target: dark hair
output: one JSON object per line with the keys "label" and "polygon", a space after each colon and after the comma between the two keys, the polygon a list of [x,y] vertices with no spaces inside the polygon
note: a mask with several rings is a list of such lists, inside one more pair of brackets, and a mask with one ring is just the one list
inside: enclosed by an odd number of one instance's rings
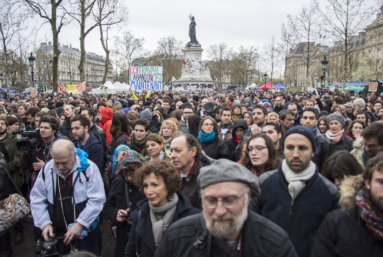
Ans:
{"label": "dark hair", "polygon": [[184,102],[182,103],[187,103],[188,101],[187,97],[185,96],[181,96],[180,99],[180,101]]}
{"label": "dark hair", "polygon": [[133,111],[129,111],[126,115],[127,117],[131,122],[132,123],[140,116],[136,113],[138,112]]}
{"label": "dark hair", "polygon": [[[150,124],[147,119],[141,118],[136,119],[133,123],[133,129],[134,129],[136,125],[140,125],[144,126],[145,130],[145,131],[149,131],[150,127]],[[113,121],[112,122],[113,124]]]}
{"label": "dark hair", "polygon": [[366,126],[364,122],[359,120],[353,120],[355,121],[351,121],[353,122],[349,125],[346,133],[353,135],[352,134],[352,130],[354,125],[357,123],[361,124],[364,130],[366,127]]}
{"label": "dark hair", "polygon": [[[224,107],[226,108],[222,108],[221,115],[222,115],[224,111],[230,111],[230,116],[232,113],[232,109],[228,107]],[[234,104],[233,103],[233,105],[234,105]]]}
{"label": "dark hair", "polygon": [[163,149],[161,150],[165,151],[166,150],[165,146],[166,148],[163,138],[159,134],[151,133],[153,134],[149,134],[146,138],[146,142],[151,141],[153,141],[160,145],[163,144]]}
{"label": "dark hair", "polygon": [[78,114],[76,115],[75,116],[71,118],[70,122],[72,123],[76,121],[79,121],[81,126],[83,126],[85,128],[87,125],[88,129],[88,133],[90,129],[90,122],[88,118],[86,118],[86,116],[79,114]]}
{"label": "dark hair", "polygon": [[371,139],[376,138],[378,139],[378,143],[379,145],[383,145],[383,123],[381,122],[373,122],[363,130],[362,135],[363,138],[368,140]]}
{"label": "dark hair", "polygon": [[108,107],[106,103],[103,101],[99,101],[97,104],[97,111],[98,111],[100,106]]}
{"label": "dark hair", "polygon": [[247,112],[246,111],[243,115],[243,119],[246,117],[244,117],[247,113],[249,115],[251,120],[251,124],[253,124],[253,118],[251,113]]}
{"label": "dark hair", "polygon": [[274,123],[270,122],[266,122],[265,126],[263,127],[268,126],[273,126],[277,133],[278,134],[282,133],[280,126]]}
{"label": "dark hair", "polygon": [[363,168],[355,158],[352,154],[345,150],[343,150],[334,153],[326,160],[322,168],[321,174],[326,178],[335,184],[334,177],[340,176],[344,177],[345,176],[355,176],[363,173]]}
{"label": "dark hair", "polygon": [[293,111],[286,109],[284,110],[283,110],[278,113],[279,117],[280,120],[284,121],[287,115],[293,115],[291,116],[295,117],[295,115]]}
{"label": "dark hair", "polygon": [[34,118],[36,114],[37,113],[41,110],[40,109],[36,107],[29,107],[24,114],[26,116],[30,115]]}
{"label": "dark hair", "polygon": [[367,112],[362,111],[358,111],[356,114],[355,120],[357,117],[357,115],[364,115],[367,123],[368,120],[368,117],[366,113]]}
{"label": "dark hair", "polygon": [[132,130],[131,124],[124,111],[117,111],[113,113],[112,123],[110,128],[110,132],[112,136],[116,139],[120,136],[125,132],[126,132],[129,136]]}
{"label": "dark hair", "polygon": [[170,162],[156,159],[147,163],[135,171],[135,184],[140,190],[143,194],[144,188],[143,181],[145,176],[147,176],[153,173],[158,177],[161,176],[164,181],[169,196],[176,192],[180,190],[182,184],[181,180],[180,175],[175,168]]}
{"label": "dark hair", "polygon": [[[248,140],[247,146],[248,145],[249,145],[252,140],[258,138],[262,138],[264,139],[269,153],[267,162],[265,164],[265,171],[270,171],[278,168],[279,164],[281,163],[281,159],[278,157],[277,152],[274,147],[273,143],[270,138],[270,137],[262,133],[258,133],[256,134],[251,136]],[[242,157],[242,162],[241,164],[245,167],[250,170],[253,166],[249,157],[248,153]]]}
{"label": "dark hair", "polygon": [[84,111],[88,111],[88,115],[93,118],[92,119],[92,120],[97,116],[96,112],[91,108],[89,107],[85,107],[87,108],[83,108],[81,111],[81,112]]}
{"label": "dark hair", "polygon": [[84,97],[79,100],[85,102],[86,106],[89,106],[89,102],[90,103],[88,99],[89,98],[84,98]]}
{"label": "dark hair", "polygon": [[305,108],[302,112],[301,114],[303,118],[303,114],[306,112],[313,112],[315,116],[316,119],[318,119],[318,114],[315,108]]}
{"label": "dark hair", "polygon": [[319,119],[317,121],[317,126],[319,126],[320,122],[323,121],[325,122],[326,126],[326,130],[329,130],[329,125],[327,119],[328,115],[326,115],[319,117]]}
{"label": "dark hair", "polygon": [[0,120],[4,121],[6,125],[7,128],[9,124],[7,119],[2,117],[0,117]]}
{"label": "dark hair", "polygon": [[17,123],[19,123],[20,126],[21,124],[20,120],[15,117],[10,116],[9,115],[6,119],[8,123],[9,126],[13,125]]}
{"label": "dark hair", "polygon": [[36,113],[34,117],[43,117],[47,115],[47,113],[42,111],[41,111],[37,113]]}
{"label": "dark hair", "polygon": [[262,111],[265,117],[267,116],[269,112],[268,112],[267,108],[262,105],[258,105],[254,106],[252,111],[253,111],[258,108],[258,109],[262,109]]}
{"label": "dark hair", "polygon": [[215,114],[221,114],[221,110],[223,110],[223,107],[221,106],[216,106],[216,107],[213,112]]}
{"label": "dark hair", "polygon": [[[202,158],[202,148],[197,138],[194,136],[190,134],[181,134],[176,136],[172,139],[174,140],[175,138],[184,137],[187,145],[188,150],[191,150],[192,147],[196,147],[197,149],[196,154],[194,158],[197,162],[201,160]],[[188,117],[190,117],[189,115]]]}
{"label": "dark hair", "polygon": [[46,115],[42,117],[41,118],[39,121],[39,126],[44,122],[49,123],[52,130],[55,131],[55,136],[59,130],[59,122],[57,118],[49,115]]}
{"label": "dark hair", "polygon": [[371,181],[373,176],[374,171],[377,171],[375,170],[382,172],[383,170],[383,153],[381,152],[374,157],[368,161],[366,166],[365,171],[363,174],[363,179]]}
{"label": "dark hair", "polygon": [[332,100],[328,99],[324,99],[323,102],[327,105],[325,106],[329,106],[331,108],[333,103]]}
{"label": "dark hair", "polygon": [[180,120],[182,116],[181,112],[178,110],[176,110],[171,113],[169,118],[177,118],[175,119]]}

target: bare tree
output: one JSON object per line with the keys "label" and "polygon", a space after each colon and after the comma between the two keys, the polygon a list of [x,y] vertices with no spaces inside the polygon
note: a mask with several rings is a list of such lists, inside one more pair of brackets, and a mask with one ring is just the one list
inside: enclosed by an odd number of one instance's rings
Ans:
{"label": "bare tree", "polygon": [[209,58],[212,60],[209,64],[209,68],[211,73],[211,77],[215,80],[217,81],[217,85],[218,89],[222,89],[222,85],[229,82],[231,80],[230,71],[230,62],[231,54],[232,50],[228,48],[228,46],[224,43],[220,43],[218,44],[209,46],[208,51]]}
{"label": "bare tree", "polygon": [[303,6],[301,10],[298,15],[294,16],[288,15],[288,21],[286,25],[283,24],[282,29],[283,41],[287,43],[293,49],[291,52],[292,55],[297,55],[299,58],[299,62],[304,64],[305,68],[305,79],[306,81],[305,86],[306,92],[310,82],[310,68],[315,62],[316,58],[315,58],[319,50],[315,43],[316,38],[320,35],[321,30],[319,13],[314,2],[312,0],[309,5]]}
{"label": "bare tree", "polygon": [[268,72],[270,77],[270,81],[274,80],[273,79],[274,72],[276,69],[281,67],[281,65],[282,59],[279,51],[278,50],[278,45],[275,40],[275,37],[273,36],[270,44],[264,46],[262,55],[261,56],[261,61],[260,61],[263,65],[262,69],[263,69]]}
{"label": "bare tree", "polygon": [[52,73],[53,91],[56,92],[58,85],[58,64],[59,56],[61,52],[59,49],[59,34],[61,30],[66,23],[66,13],[62,10],[63,4],[63,0],[49,0],[45,1],[31,0],[22,0],[26,2],[33,12],[37,14],[38,16],[50,24],[52,33],[53,43]]}
{"label": "bare tree", "polygon": [[113,25],[126,23],[127,15],[128,11],[123,5],[119,3],[119,0],[97,0],[97,15],[95,15],[95,19],[98,24],[100,32],[100,39],[101,43],[106,55],[105,59],[104,72],[102,83],[103,85],[106,81],[107,75],[109,70],[110,62],[110,56],[109,43],[108,45],[109,39],[109,34],[111,30]]}
{"label": "bare tree", "polygon": [[[128,71],[134,59],[139,58],[146,56],[143,52],[143,47],[145,40],[144,38],[136,38],[131,31],[124,31],[121,36],[116,36],[114,41],[116,54],[119,58],[119,66],[122,71]],[[151,59],[147,58],[146,63]]]}
{"label": "bare tree", "polygon": [[321,6],[318,0],[314,0],[319,13],[321,17],[321,22],[323,25],[324,32],[333,37],[337,40],[342,42],[343,46],[344,59],[343,60],[343,72],[342,76],[343,80],[343,91],[345,86],[345,79],[351,77],[350,62],[350,50],[351,40],[353,36],[357,35],[358,32],[363,30],[364,26],[371,20],[374,9],[373,7],[368,7],[365,0],[326,0],[324,6]]}
{"label": "bare tree", "polygon": [[231,84],[240,84],[244,86],[250,85],[249,80],[256,71],[256,67],[257,61],[259,56],[257,52],[257,48],[254,46],[248,47],[248,48],[241,46],[238,52],[234,52],[232,53],[230,69],[231,79]]}

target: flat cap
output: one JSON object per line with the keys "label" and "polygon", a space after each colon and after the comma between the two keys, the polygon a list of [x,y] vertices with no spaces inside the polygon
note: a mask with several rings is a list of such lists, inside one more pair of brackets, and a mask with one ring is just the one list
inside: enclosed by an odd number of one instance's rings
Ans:
{"label": "flat cap", "polygon": [[225,159],[219,159],[212,164],[208,166],[201,168],[197,181],[201,189],[203,189],[211,185],[220,183],[229,182],[234,182],[243,183],[249,186],[249,187],[257,196],[259,193],[259,182],[258,178],[245,167],[232,161]]}

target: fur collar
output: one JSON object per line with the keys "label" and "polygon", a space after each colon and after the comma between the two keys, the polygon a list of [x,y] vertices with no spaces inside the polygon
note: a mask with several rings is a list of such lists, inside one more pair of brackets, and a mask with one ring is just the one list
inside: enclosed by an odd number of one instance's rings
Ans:
{"label": "fur collar", "polygon": [[357,175],[359,176],[351,176],[347,178],[345,178],[340,186],[340,197],[339,206],[343,209],[348,209],[353,208],[356,206],[355,201],[355,197],[359,191],[364,185],[364,181],[362,175]]}

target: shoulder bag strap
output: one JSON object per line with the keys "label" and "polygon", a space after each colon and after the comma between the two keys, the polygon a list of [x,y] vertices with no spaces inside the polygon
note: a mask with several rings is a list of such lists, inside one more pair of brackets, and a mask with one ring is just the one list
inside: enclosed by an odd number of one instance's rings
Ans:
{"label": "shoulder bag strap", "polygon": [[3,168],[5,169],[8,176],[8,177],[13,184],[18,193],[22,196],[24,194],[22,194],[20,189],[18,187],[9,173],[7,168],[2,164],[0,164],[2,167]]}
{"label": "shoulder bag strap", "polygon": [[[141,244],[140,236],[136,233],[136,256],[139,257],[141,256],[141,248],[140,244]],[[137,223],[138,224],[141,219],[141,210],[139,210],[138,218]]]}

